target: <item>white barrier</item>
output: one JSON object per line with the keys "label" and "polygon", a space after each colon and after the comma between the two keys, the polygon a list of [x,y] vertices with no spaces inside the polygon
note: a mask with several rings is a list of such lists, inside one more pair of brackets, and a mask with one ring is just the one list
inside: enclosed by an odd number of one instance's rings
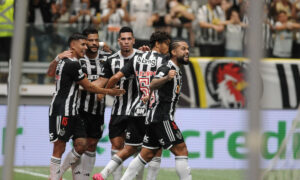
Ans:
{"label": "white barrier", "polygon": [[[245,155],[247,151],[244,146],[245,144],[245,136],[247,121],[247,116],[246,111],[242,110],[216,109],[182,109],[177,109],[176,116],[176,122],[186,138],[186,142],[190,153],[189,165],[193,168],[228,169],[235,169],[246,168],[246,162]],[[48,166],[50,160],[52,149],[52,145],[49,141],[48,128],[48,106],[20,106],[16,144],[15,166]],[[267,146],[263,146],[262,155],[263,166],[266,167],[266,165],[278,150],[280,144],[291,126],[292,121],[296,114],[296,110],[268,110],[263,112],[263,124],[265,127],[263,131],[266,137]],[[103,166],[110,160],[110,143],[108,139],[107,125],[103,134],[103,139],[98,143],[96,166]],[[6,110],[6,106],[0,106],[0,134],[1,132],[0,147],[1,152],[0,161],[1,166],[3,163],[3,133],[5,126]],[[174,157],[168,152],[164,152],[164,156],[162,162],[162,167],[174,167]],[[105,117],[106,126],[109,119],[111,109],[107,107]],[[291,145],[286,152],[300,151]],[[283,155],[279,163],[284,163],[287,156]],[[67,152],[71,147],[70,143],[68,143]],[[294,133],[295,136],[299,134]],[[127,160],[125,166],[129,161]]]}

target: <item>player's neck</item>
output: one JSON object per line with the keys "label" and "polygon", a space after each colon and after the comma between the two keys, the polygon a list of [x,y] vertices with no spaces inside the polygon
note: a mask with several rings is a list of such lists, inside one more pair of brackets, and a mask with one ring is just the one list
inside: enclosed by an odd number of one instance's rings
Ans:
{"label": "player's neck", "polygon": [[181,66],[181,65],[176,58],[177,57],[172,57],[171,59],[173,63],[179,67]]}
{"label": "player's neck", "polygon": [[95,59],[97,57],[98,53],[96,52],[86,52],[86,56],[90,59]]}
{"label": "player's neck", "polygon": [[129,50],[131,51],[122,51],[121,49],[121,54],[123,57],[127,57],[131,55],[133,53],[133,49]]}

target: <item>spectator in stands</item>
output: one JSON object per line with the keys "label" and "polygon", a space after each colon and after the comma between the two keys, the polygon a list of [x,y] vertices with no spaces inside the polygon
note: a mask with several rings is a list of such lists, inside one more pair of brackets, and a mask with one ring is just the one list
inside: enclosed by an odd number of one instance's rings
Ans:
{"label": "spectator in stands", "polygon": [[0,61],[8,61],[10,57],[11,40],[12,40],[14,26],[13,21],[14,23],[14,0],[0,0],[0,13],[1,11],[0,18]]}
{"label": "spectator in stands", "polygon": [[170,29],[167,28],[167,25],[165,21],[165,17],[167,13],[167,0],[153,0],[153,13],[151,17],[151,18],[148,19],[148,26],[153,26],[156,32],[157,31],[163,31],[170,32]]}
{"label": "spectator in stands", "polygon": [[171,0],[169,3],[170,11],[171,12],[165,16],[166,23],[174,29],[174,27],[177,31],[175,37],[180,39],[184,39],[182,33],[184,28],[185,29],[186,29],[188,33],[187,35],[190,46],[192,49],[194,46],[194,42],[195,36],[192,27],[192,22],[195,18],[194,13],[193,15],[192,9],[188,6],[184,5],[184,4],[183,0]]}
{"label": "spectator in stands", "polygon": [[273,33],[273,28],[275,24],[275,19],[274,21],[273,16],[270,15],[268,6],[269,5],[265,4],[264,9],[264,14],[263,29],[263,33],[264,51],[264,57],[272,57],[272,53],[274,44]]}
{"label": "spectator in stands", "polygon": [[225,22],[226,26],[226,45],[225,43],[226,55],[228,57],[243,57],[243,47],[244,31],[244,27],[245,29],[247,25],[241,22],[238,11],[234,9],[230,11],[230,18],[229,20]]}
{"label": "spectator in stands", "polygon": [[94,8],[90,8],[90,0],[81,0],[81,2],[80,7],[78,7],[74,8],[71,16],[69,20],[69,21],[72,25],[73,22],[75,26],[72,27],[74,27],[79,31],[81,32],[82,30],[87,28],[90,27],[97,28],[100,23],[100,13],[96,11],[97,10],[93,7]]}
{"label": "spectator in stands", "polygon": [[129,17],[127,12],[126,9],[121,8],[121,2],[116,0],[108,0],[108,5],[107,3],[108,8],[103,10],[102,17],[102,21],[105,25],[104,30],[105,34],[104,39],[105,37],[105,41],[112,49],[117,50],[118,48],[118,43],[117,38],[118,40],[118,34],[120,29],[124,23],[129,21]]}
{"label": "spectator in stands", "polygon": [[[300,31],[298,30],[296,31],[295,31],[293,47],[292,56],[294,58],[300,58],[300,50],[299,52],[300,46]],[[295,0],[293,4],[292,15],[293,19],[294,17],[295,22],[300,23],[300,0]]]}
{"label": "spectator in stands", "polygon": [[225,17],[224,11],[221,8],[219,4],[221,2],[218,0],[208,0],[207,4],[200,7],[198,11],[198,17],[197,15],[198,20],[197,20],[200,27],[200,34],[199,41],[200,55],[203,56],[224,56],[224,29],[225,31],[224,25]]}
{"label": "spectator in stands", "polygon": [[274,57],[285,58],[290,58],[291,56],[292,48],[293,34],[293,30],[295,29],[299,29],[300,27],[300,25],[296,23],[294,23],[288,20],[288,16],[286,12],[287,11],[280,11],[278,15],[277,21],[274,28],[276,33],[275,36],[275,40],[274,44],[273,55]]}
{"label": "spectator in stands", "polygon": [[291,18],[292,14],[292,3],[288,0],[274,0],[271,5],[271,12],[274,17],[276,17],[280,14],[278,13],[283,11],[287,13],[288,18]]}
{"label": "spectator in stands", "polygon": [[[54,13],[56,7],[54,2],[49,0],[30,0],[29,4],[28,21],[29,25],[27,29],[26,46],[27,47],[26,52],[25,60],[29,60],[30,48],[30,43],[31,37],[34,37],[38,52],[38,61],[41,62],[50,61],[50,59],[48,59],[48,50],[50,45],[52,41],[53,25],[52,27],[53,17],[53,11]],[[38,77],[38,83],[43,85],[44,81],[45,75],[41,74]]]}
{"label": "spectator in stands", "polygon": [[129,8],[130,18],[130,23],[134,33],[135,37],[135,41],[134,48],[138,48],[144,45],[150,46],[149,44],[149,40],[150,36],[153,32],[153,28],[147,24],[149,17],[151,17],[153,10],[153,4],[152,0],[142,0],[144,1],[136,0],[131,0],[129,5],[130,9]]}

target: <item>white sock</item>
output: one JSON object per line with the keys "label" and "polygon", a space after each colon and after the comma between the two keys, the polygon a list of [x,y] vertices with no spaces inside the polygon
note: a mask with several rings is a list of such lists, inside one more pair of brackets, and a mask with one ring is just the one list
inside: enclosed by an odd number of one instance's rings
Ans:
{"label": "white sock", "polygon": [[[144,166],[138,173],[136,177],[136,180],[143,180],[144,168]],[[137,153],[134,154],[134,157],[138,156],[139,152],[140,154],[141,148],[139,148],[137,152]]]}
{"label": "white sock", "polygon": [[[62,165],[61,166],[61,174],[63,174],[66,170],[72,166],[74,167],[78,166],[75,164],[78,163],[79,158],[80,160],[81,155],[76,152],[75,149],[72,149],[67,155],[64,160]],[[78,172],[74,172],[75,174]]]}
{"label": "white sock", "polygon": [[[123,164],[121,164],[112,172],[113,178],[115,180],[120,180],[122,176],[123,166]],[[112,157],[120,151],[118,150],[111,150],[111,155]]]}
{"label": "white sock", "polygon": [[122,159],[116,155],[114,155],[107,165],[105,167],[101,172],[102,177],[105,179],[119,167],[122,163]]}
{"label": "white sock", "polygon": [[53,156],[52,155],[50,162],[50,179],[53,180],[59,180],[60,176],[60,170],[61,158],[57,158]]}
{"label": "white sock", "polygon": [[148,164],[148,169],[147,180],[156,180],[156,178],[160,168],[161,158],[162,157],[154,157]]}
{"label": "white sock", "polygon": [[175,165],[176,171],[178,175],[180,178],[180,180],[192,180],[192,177],[190,167],[188,165],[188,157],[186,156],[176,156],[175,159]]}
{"label": "white sock", "polygon": [[77,162],[79,163],[74,163],[76,164],[72,166],[72,170],[73,180],[89,180],[90,175],[93,169],[95,164],[96,154],[97,153],[93,152],[86,151]]}
{"label": "white sock", "polygon": [[136,177],[137,173],[145,166],[147,162],[140,156],[140,153],[138,156],[131,161],[129,165],[121,179],[122,180],[131,180]]}

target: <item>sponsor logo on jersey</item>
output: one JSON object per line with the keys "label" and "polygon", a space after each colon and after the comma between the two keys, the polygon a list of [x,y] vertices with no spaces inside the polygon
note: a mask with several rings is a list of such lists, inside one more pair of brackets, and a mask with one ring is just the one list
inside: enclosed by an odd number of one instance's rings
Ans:
{"label": "sponsor logo on jersey", "polygon": [[146,59],[142,57],[137,57],[137,62],[141,64],[149,64],[152,66],[150,67],[155,67],[156,65],[156,59]]}
{"label": "sponsor logo on jersey", "polygon": [[151,76],[155,76],[156,74],[156,72],[150,71],[136,71],[136,76],[144,76],[142,77],[148,76],[146,77]]}
{"label": "sponsor logo on jersey", "polygon": [[135,113],[137,115],[142,115],[146,113],[146,108],[142,107],[138,107],[140,108],[136,108]]}
{"label": "sponsor logo on jersey", "polygon": [[149,141],[149,137],[146,135],[145,134],[143,141],[144,143],[148,143]]}
{"label": "sponsor logo on jersey", "polygon": [[165,145],[165,143],[163,139],[159,139],[159,143],[163,146]]}

